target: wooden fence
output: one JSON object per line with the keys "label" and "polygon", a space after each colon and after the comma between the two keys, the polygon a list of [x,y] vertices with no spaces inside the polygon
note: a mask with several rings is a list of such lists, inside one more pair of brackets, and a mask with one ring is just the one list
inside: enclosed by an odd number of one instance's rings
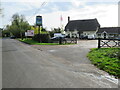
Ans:
{"label": "wooden fence", "polygon": [[62,44],[77,44],[77,38],[58,38],[60,39],[54,40],[51,42]]}
{"label": "wooden fence", "polygon": [[120,38],[119,40],[117,39],[100,39],[99,37],[98,42],[98,48],[107,47],[111,48],[114,47],[120,47]]}

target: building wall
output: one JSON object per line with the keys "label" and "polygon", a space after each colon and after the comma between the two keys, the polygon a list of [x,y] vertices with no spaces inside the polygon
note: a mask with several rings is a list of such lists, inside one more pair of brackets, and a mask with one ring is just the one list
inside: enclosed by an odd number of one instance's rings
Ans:
{"label": "building wall", "polygon": [[[83,31],[80,35],[86,37],[84,36],[89,36],[87,35],[91,36],[90,35],[95,37],[96,39],[96,31]],[[77,36],[79,38],[80,37],[78,32],[79,31],[75,30],[73,31],[66,31],[66,35],[70,35],[68,36],[73,37],[71,36],[75,37]]]}
{"label": "building wall", "polygon": [[90,35],[96,35],[96,31],[83,31],[83,35],[87,36]]}
{"label": "building wall", "polygon": [[75,37],[77,36],[78,38],[79,36],[78,31],[76,30],[74,31],[67,31],[65,32],[67,36],[73,37],[71,36]]}
{"label": "building wall", "polygon": [[[118,34],[108,33],[110,34],[106,33],[106,39],[111,39],[109,38],[117,39],[120,35]],[[104,38],[104,34],[102,33],[100,33],[96,35],[98,36],[96,37],[100,38]]]}

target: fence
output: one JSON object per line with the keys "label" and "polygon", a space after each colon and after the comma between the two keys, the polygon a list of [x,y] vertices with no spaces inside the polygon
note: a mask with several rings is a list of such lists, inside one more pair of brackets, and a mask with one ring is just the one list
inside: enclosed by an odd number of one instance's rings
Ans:
{"label": "fence", "polygon": [[60,39],[52,40],[52,42],[62,44],[77,44],[77,38],[58,38]]}
{"label": "fence", "polygon": [[65,44],[68,43],[69,43],[72,44],[70,43],[77,44],[77,38],[66,38],[65,40]]}
{"label": "fence", "polygon": [[120,39],[102,39],[98,38],[98,48],[105,47],[110,47],[108,48],[116,47],[120,47]]}

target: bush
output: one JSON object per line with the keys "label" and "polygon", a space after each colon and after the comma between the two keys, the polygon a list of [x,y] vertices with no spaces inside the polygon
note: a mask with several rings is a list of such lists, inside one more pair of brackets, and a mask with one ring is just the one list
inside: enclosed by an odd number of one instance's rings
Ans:
{"label": "bush", "polygon": [[39,34],[36,34],[33,38],[33,40],[38,41],[40,40],[42,44],[43,43],[49,43],[50,41],[50,35],[48,34],[40,34],[40,38],[39,39]]}

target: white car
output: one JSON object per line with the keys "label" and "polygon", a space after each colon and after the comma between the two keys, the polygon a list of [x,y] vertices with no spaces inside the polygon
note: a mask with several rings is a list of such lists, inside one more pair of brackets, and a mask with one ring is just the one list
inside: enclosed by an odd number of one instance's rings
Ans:
{"label": "white car", "polygon": [[95,36],[93,35],[88,35],[88,39],[95,39]]}

